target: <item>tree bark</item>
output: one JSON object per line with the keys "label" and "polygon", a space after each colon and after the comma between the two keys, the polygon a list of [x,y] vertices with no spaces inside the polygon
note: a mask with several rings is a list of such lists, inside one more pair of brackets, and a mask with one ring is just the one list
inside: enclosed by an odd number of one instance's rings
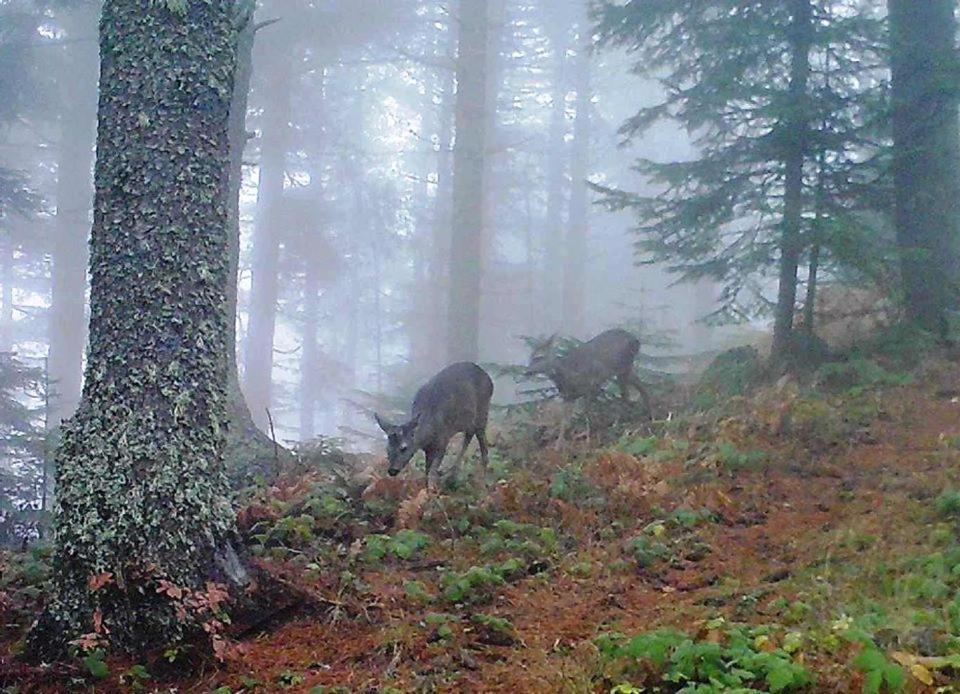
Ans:
{"label": "tree bark", "polygon": [[781,127],[785,150],[784,164],[784,204],[780,245],[779,282],[778,299],[776,309],[772,353],[773,361],[779,361],[786,357],[791,345],[796,304],[798,267],[803,246],[802,235],[802,224],[804,200],[804,168],[808,140],[807,91],[810,73],[810,52],[813,41],[813,9],[809,0],[789,0],[792,16],[788,38],[791,59],[790,78],[788,89],[788,107],[790,111]]}
{"label": "tree bark", "polygon": [[228,282],[229,215],[223,202],[228,190],[229,148],[228,125],[235,70],[237,34],[233,0],[144,5],[132,0],[105,0],[101,24],[101,78],[94,215],[90,260],[91,286],[90,347],[82,398],[77,414],[64,426],[57,466],[57,513],[52,600],[28,639],[27,650],[35,659],[64,656],[68,642],[86,634],[119,649],[139,653],[161,646],[168,647],[201,630],[202,613],[178,617],[178,590],[204,591],[212,580],[239,588],[248,578],[231,545],[233,520],[222,463],[226,410],[228,325],[225,292]]}
{"label": "tree bark", "polygon": [[292,48],[288,38],[280,36],[277,60],[263,72],[268,75],[264,98],[264,110],[257,208],[253,241],[249,322],[245,350],[244,389],[254,422],[263,432],[268,430],[268,411],[271,405],[274,338],[276,323],[279,284],[278,279],[281,236],[278,219],[284,194],[291,94]]}
{"label": "tree bark", "polygon": [[580,29],[579,49],[575,67],[576,74],[577,106],[573,146],[571,152],[571,191],[569,219],[566,236],[562,293],[562,324],[566,335],[582,336],[583,326],[589,227],[587,178],[589,173],[592,105],[590,40],[585,20]]}
{"label": "tree bark", "polygon": [[87,335],[86,304],[88,244],[93,193],[93,162],[96,125],[98,58],[96,38],[99,4],[93,1],[80,3],[62,10],[59,15],[67,39],[63,49],[64,74],[61,78],[61,132],[56,194],[57,206],[53,239],[51,277],[52,281],[49,334],[48,377],[51,385],[47,423],[48,430],[55,429],[76,410],[81,392],[83,355]]}
{"label": "tree bark", "polygon": [[450,298],[448,310],[448,361],[476,361],[479,354],[480,299],[483,259],[485,151],[487,142],[487,102],[488,0],[467,0],[460,5],[457,71],[456,142],[454,154],[453,222],[450,270]]}
{"label": "tree bark", "polygon": [[957,126],[958,112],[955,41],[956,31],[955,3],[950,0],[888,0],[891,46],[894,151],[895,224],[901,256],[901,271],[908,317],[921,327],[943,337],[947,334],[947,312],[955,307],[958,276],[958,243],[960,231],[960,130]]}

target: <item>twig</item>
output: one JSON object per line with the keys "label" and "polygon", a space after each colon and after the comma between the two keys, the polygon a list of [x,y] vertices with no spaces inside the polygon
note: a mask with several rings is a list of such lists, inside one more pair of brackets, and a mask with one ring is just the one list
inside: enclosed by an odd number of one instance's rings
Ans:
{"label": "twig", "polygon": [[272,415],[268,407],[266,410],[272,440],[274,447],[275,473],[279,475],[280,473],[280,464],[279,445],[277,441]]}

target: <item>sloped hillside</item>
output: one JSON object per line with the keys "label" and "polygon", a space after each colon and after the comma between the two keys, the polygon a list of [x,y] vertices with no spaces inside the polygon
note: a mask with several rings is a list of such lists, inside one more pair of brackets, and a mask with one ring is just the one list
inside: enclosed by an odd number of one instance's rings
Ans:
{"label": "sloped hillside", "polygon": [[[374,692],[402,691],[621,692],[815,692],[954,691],[960,674],[960,368],[940,356],[905,374],[891,371],[861,358],[822,369],[811,386],[785,381],[743,397],[725,398],[708,411],[651,426],[623,427],[602,447],[578,439],[562,452],[549,447],[530,454],[505,432],[482,494],[467,475],[439,495],[427,495],[417,470],[398,480],[315,473],[291,479],[252,498],[240,516],[241,529],[258,561],[298,597],[255,632],[235,633],[222,664],[211,661],[186,679],[178,679],[177,661],[197,663],[189,654],[171,653],[153,663],[82,662],[68,675],[104,691],[213,691]],[[5,606],[22,621],[42,585],[42,569],[22,557],[7,560]],[[59,691],[65,680],[31,674],[20,691]]]}

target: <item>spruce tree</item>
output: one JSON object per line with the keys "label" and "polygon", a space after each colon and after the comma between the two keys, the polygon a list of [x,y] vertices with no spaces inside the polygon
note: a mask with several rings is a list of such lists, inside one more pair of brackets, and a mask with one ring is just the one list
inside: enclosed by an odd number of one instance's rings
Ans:
{"label": "spruce tree", "polygon": [[[825,185],[819,188],[832,219],[854,218],[854,190],[877,177],[873,163],[878,148],[873,134],[872,112],[856,106],[878,98],[882,85],[877,57],[880,22],[859,5],[833,0],[791,0],[779,3],[743,3],[736,0],[685,0],[678,2],[632,2],[624,4],[603,2],[597,11],[598,27],[603,44],[625,48],[637,57],[633,71],[661,82],[663,100],[641,110],[620,128],[627,142],[643,135],[656,121],[673,118],[693,136],[698,154],[691,161],[638,161],[636,168],[659,186],[656,194],[643,195],[612,188],[601,189],[607,207],[636,213],[640,262],[664,262],[685,281],[712,277],[723,285],[719,318],[739,319],[775,313],[774,357],[780,359],[791,350],[799,268],[814,236],[817,181],[823,172]],[[778,288],[775,301],[764,292],[774,277]],[[818,243],[827,247],[834,239],[819,237]],[[816,226],[826,228],[822,215]]]}

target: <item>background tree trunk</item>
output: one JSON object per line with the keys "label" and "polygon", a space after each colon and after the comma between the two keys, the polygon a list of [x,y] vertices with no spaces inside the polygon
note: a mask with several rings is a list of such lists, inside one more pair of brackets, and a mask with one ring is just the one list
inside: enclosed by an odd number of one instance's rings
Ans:
{"label": "background tree trunk", "polygon": [[575,66],[576,76],[577,108],[573,146],[571,152],[571,191],[569,219],[567,227],[562,292],[563,306],[562,323],[565,334],[582,337],[587,266],[589,225],[587,180],[589,173],[589,158],[590,154],[592,105],[590,35],[588,20],[583,19],[580,26],[579,48]]}
{"label": "background tree trunk", "polygon": [[[556,290],[557,279],[562,275],[564,262],[563,232],[566,222],[567,196],[566,191],[568,162],[566,136],[567,51],[569,44],[569,24],[560,20],[564,17],[548,14],[547,18],[554,63],[551,79],[551,110],[548,135],[546,194],[547,198],[546,219],[543,242],[544,246],[544,257],[541,282],[541,325],[533,326],[537,331],[543,329],[554,331],[562,325],[562,297]],[[547,8],[547,13],[555,12],[555,8]]]}
{"label": "background tree trunk", "polygon": [[279,53],[276,71],[265,65],[267,91],[263,121],[257,208],[253,243],[249,319],[245,350],[244,389],[254,422],[264,431],[268,430],[267,412],[271,405],[274,338],[276,323],[279,288],[278,280],[281,234],[279,215],[284,193],[290,116],[292,47],[288,37],[278,36],[272,38],[287,47]]}
{"label": "background tree trunk", "polygon": [[891,41],[894,152],[895,224],[901,255],[901,270],[908,317],[926,330],[945,336],[947,329],[947,311],[955,306],[958,275],[958,241],[960,237],[960,136],[956,90],[955,3],[950,0],[888,0]]}
{"label": "background tree trunk", "polygon": [[246,127],[249,94],[253,68],[253,50],[257,28],[253,22],[253,2],[238,3],[243,23],[238,39],[236,74],[230,112],[229,132],[230,164],[226,206],[229,217],[229,266],[226,290],[227,310],[227,406],[228,426],[224,457],[227,472],[233,486],[243,485],[258,475],[271,480],[277,473],[277,448],[272,441],[255,423],[240,384],[237,345],[238,289],[240,257],[240,194],[242,185],[244,153],[251,135]]}
{"label": "background tree trunk", "polygon": [[448,361],[477,360],[479,351],[480,296],[483,260],[484,200],[484,159],[487,140],[486,136],[488,23],[489,15],[487,0],[465,0],[460,6],[457,73],[456,140],[454,155],[453,221],[450,272],[450,298],[448,310]]}
{"label": "background tree trunk", "polygon": [[[130,0],[106,0],[101,23],[101,79],[94,224],[92,236],[90,348],[82,399],[77,415],[65,425],[58,455],[56,544],[52,601],[29,637],[27,650],[35,657],[62,656],[70,639],[93,632],[120,649],[136,652],[174,644],[198,626],[177,619],[174,599],[156,588],[162,579],[184,589],[200,590],[211,580],[240,585],[247,577],[229,543],[234,524],[221,462],[226,414],[227,350],[228,213],[224,205],[228,186],[229,150],[228,125],[236,58],[235,3],[230,0],[189,3],[182,13],[167,5],[149,6]],[[91,588],[91,577],[98,577],[103,586]]]}
{"label": "background tree trunk", "polygon": [[82,361],[87,335],[86,304],[88,245],[90,222],[89,214],[93,196],[93,165],[96,122],[98,54],[96,41],[99,3],[91,1],[64,8],[59,15],[67,37],[64,46],[61,104],[63,108],[60,118],[61,135],[57,179],[57,198],[56,225],[53,233],[51,306],[48,363],[48,375],[51,386],[47,423],[48,429],[55,429],[75,411],[80,399],[82,378]]}
{"label": "background tree trunk", "polygon": [[[437,192],[433,211],[432,230],[432,251],[430,257],[430,274],[432,279],[430,308],[432,319],[429,325],[430,343],[428,373],[434,372],[442,366],[446,355],[444,344],[445,325],[441,318],[447,315],[447,302],[450,294],[449,279],[449,260],[451,256],[453,156],[456,94],[455,72],[451,70],[443,75],[439,123],[439,150],[437,156]],[[456,44],[456,30],[450,29],[451,37],[448,44],[448,52],[452,58]]]}
{"label": "background tree trunk", "polygon": [[8,352],[12,350],[14,341],[13,330],[14,313],[13,308],[15,276],[15,243],[9,234],[6,239],[0,240],[0,352]]}
{"label": "background tree trunk", "polygon": [[803,246],[802,227],[804,196],[804,167],[808,140],[807,89],[810,73],[810,52],[813,41],[813,9],[809,0],[791,0],[790,5],[792,16],[788,39],[791,53],[790,83],[788,93],[788,105],[789,113],[781,127],[785,150],[784,164],[784,205],[780,246],[779,285],[772,350],[773,360],[779,360],[786,356],[791,343],[796,305],[798,268]]}

